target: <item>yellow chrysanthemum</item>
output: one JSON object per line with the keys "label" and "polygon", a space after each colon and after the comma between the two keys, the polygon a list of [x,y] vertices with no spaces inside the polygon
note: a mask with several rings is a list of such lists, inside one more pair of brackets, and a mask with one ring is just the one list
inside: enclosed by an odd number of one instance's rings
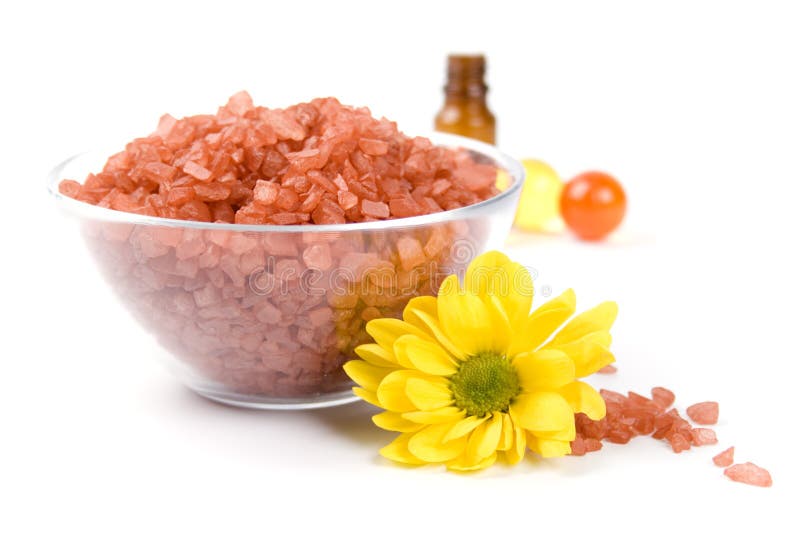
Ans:
{"label": "yellow chrysanthemum", "polygon": [[575,295],[571,289],[532,312],[533,281],[527,269],[498,252],[490,252],[477,257],[468,267],[463,287],[455,275],[445,278],[437,297],[416,297],[404,309],[403,319],[381,318],[368,322],[367,331],[377,343],[361,345],[355,351],[362,359],[348,362],[344,370],[359,386],[353,391],[363,399],[386,410],[372,417],[378,427],[402,434],[379,452],[386,458],[408,464],[442,463],[453,470],[473,470],[488,467],[500,457],[513,464],[519,462],[528,448],[546,458],[567,455],[575,435],[574,413],[582,412],[594,420],[606,416],[603,398],[589,385],[578,380],[613,362],[610,331],[618,310],[614,302],[606,302],[573,318],[558,332],[559,327],[575,313]]}

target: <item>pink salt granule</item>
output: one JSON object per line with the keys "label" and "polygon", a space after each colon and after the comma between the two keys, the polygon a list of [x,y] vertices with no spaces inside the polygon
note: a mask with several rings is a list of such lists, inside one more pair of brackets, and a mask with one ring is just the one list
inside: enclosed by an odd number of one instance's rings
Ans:
{"label": "pink salt granule", "polygon": [[619,370],[613,365],[610,364],[598,370],[597,373],[604,374],[613,374],[617,372]]}
{"label": "pink salt granule", "polygon": [[698,446],[709,445],[716,444],[718,441],[714,430],[706,428],[694,428],[690,431],[691,433],[691,440],[693,445]]}
{"label": "pink salt granule", "polygon": [[651,389],[651,394],[654,401],[657,404],[664,410],[668,409],[674,403],[675,397],[674,393],[668,389],[661,387],[655,387]]}
{"label": "pink salt granule", "polygon": [[750,462],[736,464],[726,468],[724,472],[725,476],[734,481],[756,486],[764,487],[768,487],[772,486],[772,479],[769,471]]}
{"label": "pink salt granule", "polygon": [[719,407],[717,402],[708,401],[691,405],[687,409],[687,415],[695,422],[699,424],[717,424],[719,413]]}
{"label": "pink salt granule", "polygon": [[734,447],[732,446],[713,457],[713,462],[716,466],[721,467],[725,467],[729,466],[733,463],[734,459]]}

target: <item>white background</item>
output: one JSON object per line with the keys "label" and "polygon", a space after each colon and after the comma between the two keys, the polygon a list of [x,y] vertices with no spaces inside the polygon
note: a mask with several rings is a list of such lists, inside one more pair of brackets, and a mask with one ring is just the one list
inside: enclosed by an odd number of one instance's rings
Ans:
{"label": "white background", "polygon": [[[446,530],[466,532],[484,526],[493,532],[664,531],[759,527],[764,532],[796,531],[797,462],[798,260],[800,153],[800,19],[794,2],[416,2],[200,2],[6,3],[0,10],[0,153],[2,157],[2,333],[0,383],[3,436],[0,457],[0,532],[241,532]],[[497,467],[473,476],[452,475],[436,468],[402,469],[378,458],[377,451],[391,436],[373,427],[365,404],[300,413],[246,411],[212,404],[183,389],[159,364],[156,345],[131,322],[96,275],[73,226],[62,219],[44,190],[44,176],[53,165],[75,153],[149,133],[163,111],[179,115],[213,111],[233,92],[247,88],[259,104],[276,107],[330,94],[396,120],[408,133],[425,133],[441,101],[445,55],[452,51],[484,51],[489,59],[490,104],[499,119],[499,146],[517,157],[544,158],[566,177],[590,168],[609,169],[626,185],[631,206],[623,228],[606,244],[589,246],[565,236],[511,235],[507,252],[538,271],[537,285],[577,289],[580,307],[615,298],[622,309],[614,332],[619,374],[592,380],[597,386],[646,392],[655,384],[673,388],[681,408],[703,399],[721,402],[720,445],[675,455],[662,443],[645,437],[580,458],[527,462],[513,469]],[[710,458],[728,445],[736,445],[737,461],[752,461],[771,470],[775,485],[767,490],[729,482]]]}

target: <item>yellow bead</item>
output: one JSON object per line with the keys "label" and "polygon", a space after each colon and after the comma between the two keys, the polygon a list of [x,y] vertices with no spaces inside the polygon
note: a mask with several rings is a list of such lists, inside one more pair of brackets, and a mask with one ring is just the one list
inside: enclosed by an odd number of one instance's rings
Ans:
{"label": "yellow bead", "polygon": [[559,206],[563,183],[557,173],[547,164],[541,161],[528,159],[521,160],[526,172],[526,177],[516,215],[515,222],[516,226],[525,230],[550,232],[559,230],[562,226]]}

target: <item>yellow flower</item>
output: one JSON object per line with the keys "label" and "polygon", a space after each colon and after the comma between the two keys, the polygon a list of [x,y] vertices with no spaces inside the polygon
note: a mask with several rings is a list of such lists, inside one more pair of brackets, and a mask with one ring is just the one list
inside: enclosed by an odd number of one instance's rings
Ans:
{"label": "yellow flower", "polygon": [[385,410],[372,418],[377,426],[402,434],[379,452],[386,458],[408,464],[441,463],[454,470],[476,470],[492,465],[499,456],[512,464],[519,462],[528,448],[544,457],[566,456],[575,437],[574,413],[582,412],[594,420],[605,416],[605,402],[590,385],[578,380],[613,362],[610,329],[617,315],[616,303],[607,302],[577,316],[556,332],[575,312],[575,295],[571,289],[530,313],[533,294],[532,279],[527,269],[498,252],[489,252],[476,258],[468,267],[463,287],[455,275],[445,278],[437,297],[417,297],[408,302],[401,319],[381,318],[368,322],[367,331],[377,343],[361,345],[355,349],[361,359],[345,363],[345,371],[360,386],[353,389],[359,397]]}

